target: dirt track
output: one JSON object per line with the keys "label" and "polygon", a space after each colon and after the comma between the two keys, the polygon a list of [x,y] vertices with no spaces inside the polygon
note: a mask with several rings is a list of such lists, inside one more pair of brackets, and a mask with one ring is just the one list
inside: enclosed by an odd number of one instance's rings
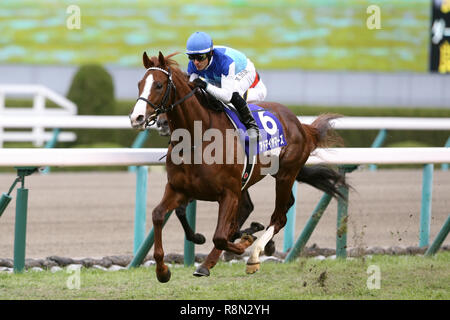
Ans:
{"label": "dirt track", "polygon": [[[76,258],[90,257],[94,258],[112,255],[131,255],[133,250],[133,233],[136,175],[128,172],[104,173],[91,172],[87,173],[51,173],[47,175],[36,174],[26,178],[26,186],[29,190],[26,258],[43,258],[53,255]],[[348,174],[348,180],[355,190],[350,192],[348,236],[348,246],[418,246],[422,180],[422,170],[380,170],[373,172],[363,169]],[[444,172],[436,165],[434,176],[430,241],[432,241],[450,213],[450,171]],[[268,177],[249,190],[256,208],[246,225],[255,220],[267,226],[274,204],[274,178]],[[212,248],[212,237],[216,224],[218,205],[214,203],[197,202],[197,231],[203,233],[208,240],[204,245],[195,247],[197,253],[208,253]],[[335,248],[337,203],[333,199],[307,245],[315,243],[320,247]],[[298,236],[322,194],[309,186],[300,184],[298,190],[296,225],[296,237]],[[15,195],[14,191],[13,200],[0,219],[0,258],[13,258]],[[147,215],[147,232],[151,227],[151,212],[162,196],[166,175],[159,169],[154,169],[149,172]],[[165,226],[163,235],[165,253],[182,253],[184,234],[174,214]],[[15,178],[15,174],[0,174],[0,192],[6,192]],[[277,250],[281,252],[283,244],[283,231],[275,237]],[[443,244],[450,244],[450,236]]]}

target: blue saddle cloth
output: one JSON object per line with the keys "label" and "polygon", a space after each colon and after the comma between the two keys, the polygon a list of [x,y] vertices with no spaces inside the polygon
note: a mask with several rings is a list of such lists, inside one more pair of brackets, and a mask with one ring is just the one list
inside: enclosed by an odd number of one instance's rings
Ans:
{"label": "blue saddle cloth", "polygon": [[[256,150],[253,150],[252,156],[260,153],[281,147],[287,145],[287,143],[284,134],[283,128],[278,118],[271,112],[257,105],[249,104],[249,107],[260,130],[260,137],[256,146]],[[245,151],[248,158],[249,156],[249,139],[246,133],[246,127],[241,121],[235,110],[230,108],[225,107],[224,109],[227,115],[235,127],[239,132],[242,141],[245,141]]]}
{"label": "blue saddle cloth", "polygon": [[232,123],[239,133],[241,143],[244,147],[246,156],[245,162],[242,174],[242,190],[245,188],[252,175],[256,157],[260,153],[278,148],[287,145],[282,125],[277,117],[269,111],[264,109],[259,106],[253,104],[249,104],[249,107],[260,130],[260,137],[256,144],[250,144],[248,135],[246,133],[246,127],[241,121],[235,109],[224,107],[225,112]]}

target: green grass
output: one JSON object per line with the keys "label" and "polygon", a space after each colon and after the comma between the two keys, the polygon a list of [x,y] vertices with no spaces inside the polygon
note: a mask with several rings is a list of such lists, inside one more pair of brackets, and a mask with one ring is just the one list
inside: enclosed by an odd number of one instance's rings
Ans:
{"label": "green grass", "polygon": [[[80,275],[80,289],[68,289],[67,282],[71,274],[64,271],[54,273],[48,272],[27,272],[23,274],[12,274],[0,273],[0,299],[135,299],[168,300],[192,299],[199,300],[251,300],[255,299],[268,300],[339,299],[399,299],[404,300],[431,299],[450,299],[450,252],[441,252],[431,258],[419,256],[376,256],[343,261],[329,259],[321,261],[302,258],[288,264],[282,264],[270,262],[263,263],[259,272],[253,275],[248,275],[244,273],[245,263],[232,264],[221,262],[215,267],[208,278],[197,278],[192,276],[195,267],[171,267],[172,277],[168,283],[162,284],[157,281],[153,267],[109,272],[92,269],[82,269]],[[366,272],[371,264],[379,267],[381,278],[380,289],[367,289],[367,282],[370,275]]]}

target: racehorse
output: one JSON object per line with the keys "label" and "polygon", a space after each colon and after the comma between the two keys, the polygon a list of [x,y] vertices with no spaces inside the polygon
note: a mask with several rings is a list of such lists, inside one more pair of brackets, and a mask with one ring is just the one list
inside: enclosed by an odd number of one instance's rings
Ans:
{"label": "racehorse", "polygon": [[[306,183],[318,189],[331,195],[336,199],[340,198],[346,201],[345,196],[340,192],[339,187],[343,186],[348,188],[349,186],[345,181],[345,176],[323,165],[314,165],[310,166],[303,166],[296,178],[297,182],[301,182]],[[237,213],[239,229],[231,238],[230,241],[233,242],[245,235],[251,235],[264,229],[263,225],[257,222],[252,222],[248,228],[240,230],[247,219],[255,208],[250,196],[248,189],[242,190],[241,201]],[[206,239],[201,233],[195,233],[190,226],[187,220],[186,211],[187,205],[180,205],[175,211],[185,233],[186,239],[198,245],[205,243]],[[170,136],[171,132],[168,123],[167,115],[164,113],[158,116],[156,124],[158,132],[160,136]],[[195,276],[209,276],[209,269],[216,264],[216,260],[209,266],[200,265],[194,273]],[[275,244],[272,239],[264,246],[264,254],[269,257],[275,252]],[[201,94],[198,98],[202,98]],[[256,239],[255,235],[253,238]]]}
{"label": "racehorse", "polygon": [[[214,247],[202,265],[209,270],[215,264],[223,249],[241,255],[253,242],[252,236],[244,236],[239,243],[230,242],[231,237],[238,229],[237,211],[242,202],[242,179],[241,175],[244,164],[237,160],[243,157],[243,151],[239,143],[234,143],[231,150],[228,143],[222,144],[222,154],[233,151],[234,163],[192,163],[186,160],[195,158],[197,153],[209,145],[208,141],[202,140],[196,145],[195,136],[193,148],[181,152],[181,161],[172,152],[178,144],[169,144],[166,160],[167,180],[163,197],[152,213],[154,233],[154,252],[157,279],[161,282],[169,282],[171,274],[169,268],[164,263],[164,253],[162,243],[162,227],[166,214],[193,199],[219,202],[218,220],[213,239]],[[189,82],[186,74],[179,69],[176,62],[170,58],[175,54],[165,57],[160,51],[158,57],[149,58],[144,51],[143,62],[146,71],[142,80],[138,83],[139,97],[130,115],[132,128],[144,130],[161,113],[167,113],[170,130],[184,129],[194,137],[199,122],[202,136],[208,128],[216,128],[225,138],[227,130],[234,130],[233,125],[224,113],[209,109],[204,106]],[[256,243],[253,251],[247,262],[247,273],[253,273],[259,270],[259,254],[265,246],[285,225],[287,211],[293,205],[294,197],[291,190],[297,176],[311,153],[319,146],[325,146],[333,141],[328,133],[332,132],[330,121],[338,115],[326,114],[319,115],[311,125],[301,124],[297,117],[286,107],[278,103],[270,102],[259,102],[259,106],[276,114],[282,127],[286,144],[278,150],[278,170],[270,174],[276,179],[276,193],[275,208],[271,216],[269,226]],[[264,170],[270,166],[258,153],[251,176],[245,187],[246,189],[265,177]]]}

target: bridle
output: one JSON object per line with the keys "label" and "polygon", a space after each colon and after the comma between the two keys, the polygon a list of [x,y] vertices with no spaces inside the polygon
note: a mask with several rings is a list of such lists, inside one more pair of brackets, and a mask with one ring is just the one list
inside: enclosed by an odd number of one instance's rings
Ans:
{"label": "bridle", "polygon": [[172,90],[172,88],[174,92],[174,96],[176,96],[176,87],[173,81],[171,69],[168,66],[168,71],[161,68],[155,67],[151,67],[146,70],[156,70],[160,71],[164,73],[168,76],[168,83],[165,92],[161,101],[159,105],[157,106],[148,99],[143,97],[137,98],[137,101],[142,100],[151,106],[155,111],[154,113],[150,115],[145,121],[145,127],[152,126],[156,121],[158,115],[168,112],[173,110],[174,107],[183,102],[192,96],[198,88],[195,88],[184,97],[169,105],[167,105]]}

